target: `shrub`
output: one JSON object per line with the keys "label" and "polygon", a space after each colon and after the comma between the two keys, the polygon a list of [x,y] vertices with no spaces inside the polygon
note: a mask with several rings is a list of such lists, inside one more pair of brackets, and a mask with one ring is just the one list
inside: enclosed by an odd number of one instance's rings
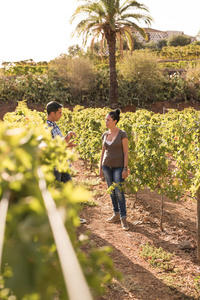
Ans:
{"label": "shrub", "polygon": [[190,96],[191,98],[199,101],[200,97],[200,63],[198,63],[195,68],[191,65],[188,66],[186,74],[186,81],[188,84],[190,88]]}
{"label": "shrub", "polygon": [[145,44],[145,48],[150,49],[156,49],[157,47],[156,43],[153,41],[151,41]]}
{"label": "shrub", "polygon": [[[152,102],[161,98],[161,93],[162,88],[163,78],[161,71],[159,70],[157,58],[153,55],[149,53],[145,53],[136,51],[131,55],[127,55],[121,64],[118,65],[119,71],[119,75],[121,75],[125,83],[126,87],[130,86],[129,92],[129,96],[130,102],[132,98],[134,104],[141,106],[148,102]],[[125,91],[124,94],[128,94]],[[124,97],[125,95],[121,96]]]}
{"label": "shrub", "polygon": [[157,47],[158,49],[162,49],[162,48],[167,46],[167,39],[162,39],[157,42]]}
{"label": "shrub", "polygon": [[198,83],[200,83],[200,63],[198,63],[195,68],[191,65],[188,66],[186,76],[186,80],[191,81]]}
{"label": "shrub", "polygon": [[200,41],[196,41],[191,44],[194,46],[200,46]]}
{"label": "shrub", "polygon": [[88,58],[80,57],[71,58],[67,57],[63,57],[56,59],[51,62],[51,64],[58,77],[62,77],[69,85],[71,90],[72,96],[77,97],[82,93],[86,93],[93,89],[96,85],[96,81],[97,73],[93,65],[93,64]]}
{"label": "shrub", "polygon": [[183,46],[187,45],[191,43],[191,38],[185,35],[171,35],[168,40],[168,46],[172,46],[176,47],[179,46]]}
{"label": "shrub", "polygon": [[69,94],[69,88],[64,85],[60,80],[54,80],[50,74],[42,75],[30,74],[29,75],[14,77],[4,77],[0,78],[0,100],[7,101],[14,101],[16,102],[25,99],[32,102],[36,103],[45,104],[51,100],[60,101],[61,103],[65,102],[69,102],[70,95]]}

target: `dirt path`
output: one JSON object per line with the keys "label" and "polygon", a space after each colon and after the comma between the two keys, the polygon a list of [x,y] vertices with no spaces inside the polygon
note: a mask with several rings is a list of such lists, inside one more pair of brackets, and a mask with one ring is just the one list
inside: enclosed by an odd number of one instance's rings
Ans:
{"label": "dirt path", "polygon": [[[111,202],[108,194],[105,193],[106,187],[105,181],[97,184],[99,178],[85,170],[81,161],[73,163],[73,168],[78,172],[74,180],[84,183],[87,178],[90,182],[94,182],[93,191],[95,190],[97,194],[94,199],[98,206],[86,206],[81,213],[82,217],[87,218],[87,224],[81,226],[78,231],[79,235],[87,230],[91,232],[90,236],[97,246],[101,246],[110,245],[113,249],[112,256],[116,268],[123,274],[124,280],[120,282],[115,279],[108,288],[105,295],[96,298],[96,300],[102,300],[149,299],[167,299],[200,299],[200,289],[198,294],[198,290],[194,280],[195,277],[200,276],[200,267],[196,260],[196,202],[189,197],[186,202],[182,201],[175,203],[165,199],[164,232],[160,232],[159,222],[160,196],[147,190],[139,192],[135,208],[133,208],[134,197],[127,194],[127,207],[128,219],[130,230],[126,232],[121,229],[121,224],[109,224],[104,221],[112,214]],[[151,266],[149,262],[141,257],[140,252],[141,245],[147,242],[157,247],[162,247],[165,252],[175,253],[172,262],[174,268],[172,272],[167,272]],[[179,250],[182,241],[189,241],[191,245],[191,249]]]}

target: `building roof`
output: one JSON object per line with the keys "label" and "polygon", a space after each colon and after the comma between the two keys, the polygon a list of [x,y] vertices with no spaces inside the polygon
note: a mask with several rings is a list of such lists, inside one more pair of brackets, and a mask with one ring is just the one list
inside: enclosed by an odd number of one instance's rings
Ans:
{"label": "building roof", "polygon": [[[148,33],[153,32],[151,33],[155,32],[164,33],[167,31],[161,31],[156,29],[150,28],[142,28],[144,29],[146,33]],[[134,27],[132,30],[133,32],[137,32],[137,31]]]}

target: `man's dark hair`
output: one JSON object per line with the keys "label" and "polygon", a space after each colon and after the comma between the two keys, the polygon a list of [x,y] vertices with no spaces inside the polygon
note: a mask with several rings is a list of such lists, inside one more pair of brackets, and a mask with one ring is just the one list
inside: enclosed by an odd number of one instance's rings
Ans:
{"label": "man's dark hair", "polygon": [[116,122],[117,124],[120,118],[120,110],[118,109],[114,110],[116,111],[112,111],[109,113],[110,117],[114,120],[117,120],[117,122]]}
{"label": "man's dark hair", "polygon": [[55,112],[56,113],[60,107],[61,109],[62,107],[63,106],[59,103],[55,101],[52,101],[48,103],[46,108],[48,116],[51,112]]}

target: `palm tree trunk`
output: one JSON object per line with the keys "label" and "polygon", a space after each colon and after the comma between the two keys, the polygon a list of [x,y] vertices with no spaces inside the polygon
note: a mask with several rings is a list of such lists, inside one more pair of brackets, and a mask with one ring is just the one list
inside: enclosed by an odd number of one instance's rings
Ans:
{"label": "palm tree trunk", "polygon": [[108,42],[109,56],[109,64],[110,78],[110,82],[109,99],[111,108],[116,108],[118,105],[118,86],[116,68],[116,58],[115,54],[116,38],[116,34],[115,32],[111,32],[106,34],[107,44]]}

